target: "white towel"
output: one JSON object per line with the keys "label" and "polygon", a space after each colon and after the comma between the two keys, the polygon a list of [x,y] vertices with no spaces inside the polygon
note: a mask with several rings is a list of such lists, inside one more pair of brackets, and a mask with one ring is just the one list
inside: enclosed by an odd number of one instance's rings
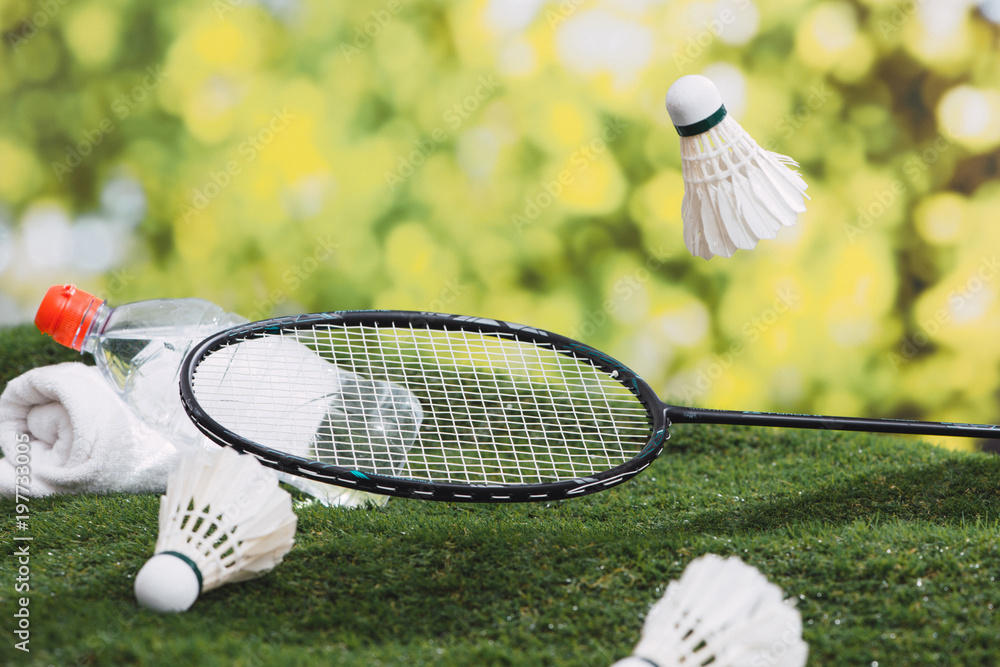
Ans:
{"label": "white towel", "polygon": [[[0,461],[0,495],[13,496],[17,485],[22,493],[34,497],[60,493],[110,492],[161,492],[165,490],[168,472],[176,462],[176,448],[139,419],[109,385],[98,369],[78,362],[69,362],[31,370],[8,383],[0,398],[0,445],[5,456]],[[26,442],[28,459],[23,467],[15,467]],[[24,471],[28,473],[27,485],[19,478]]]}
{"label": "white towel", "polygon": [[[140,419],[111,387],[98,368],[74,361],[31,370],[11,381],[0,396],[0,448],[5,456],[0,461],[0,496],[13,496],[19,485],[21,494],[35,497],[64,493],[109,492],[164,492],[169,474],[181,454],[188,453],[182,441],[180,449]],[[388,496],[370,494],[280,473],[279,478],[328,506],[357,507],[386,504]],[[298,432],[278,447],[298,455],[306,455],[312,431]],[[17,469],[17,457],[26,440],[29,451],[27,468]],[[327,363],[301,345],[296,354],[312,357],[312,363]],[[18,478],[26,469],[31,484],[26,487]],[[320,405],[315,416],[316,428],[322,418],[324,407]],[[215,449],[216,445],[202,436],[201,442],[207,449]],[[233,397],[253,406],[246,395]]]}

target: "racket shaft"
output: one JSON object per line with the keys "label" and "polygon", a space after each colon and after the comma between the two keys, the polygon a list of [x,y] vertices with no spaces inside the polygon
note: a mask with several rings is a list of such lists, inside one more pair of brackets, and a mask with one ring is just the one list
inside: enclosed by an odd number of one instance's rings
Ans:
{"label": "racket shaft", "polygon": [[905,420],[774,413],[748,412],[667,406],[665,415],[673,423],[737,425],[870,432],[935,436],[951,436],[989,438],[1000,438],[1000,426],[994,425],[928,422],[913,420]]}

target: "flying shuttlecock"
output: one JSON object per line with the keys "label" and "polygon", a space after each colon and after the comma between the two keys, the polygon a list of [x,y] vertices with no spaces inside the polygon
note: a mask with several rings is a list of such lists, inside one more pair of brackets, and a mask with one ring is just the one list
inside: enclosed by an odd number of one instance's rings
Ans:
{"label": "flying shuttlecock", "polygon": [[612,667],[666,667],[710,664],[714,667],[753,667],[757,665],[776,667],[802,667],[806,662],[809,647],[801,638],[802,624],[798,610],[784,599],[780,588],[766,579],[758,570],[735,557],[725,559],[713,553],[690,562],[679,580],[670,583],[664,595],[650,610],[645,621],[641,638],[631,656],[615,663]]}
{"label": "flying shuttlecock", "polygon": [[279,487],[277,477],[273,470],[263,467],[255,457],[241,454],[228,447],[211,452],[205,451],[182,460],[168,478],[166,494],[161,497],[159,516],[159,534],[153,556],[139,571],[135,580],[135,595],[140,605],[158,612],[178,612],[188,610],[201,593],[231,582],[243,581],[264,574],[278,564],[293,545],[297,521],[289,493]]}
{"label": "flying shuttlecock", "polygon": [[666,93],[666,107],[681,139],[682,171],[685,187],[682,208],[685,244],[693,255],[709,259],[714,255],[729,257],[738,249],[753,249],[760,239],[774,239],[782,226],[793,226],[798,214],[804,212],[807,184],[793,167],[799,166],[790,158],[761,148],[727,112],[719,92],[710,79],[699,75],[686,75],[677,80]]}

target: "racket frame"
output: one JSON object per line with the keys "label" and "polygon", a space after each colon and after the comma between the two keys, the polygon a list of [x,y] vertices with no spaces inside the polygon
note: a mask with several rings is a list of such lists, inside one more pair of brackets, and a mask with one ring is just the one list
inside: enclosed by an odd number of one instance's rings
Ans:
{"label": "racket frame", "polygon": [[[319,482],[382,495],[453,502],[533,502],[580,497],[616,486],[630,479],[650,465],[661,452],[669,436],[666,406],[640,376],[620,362],[597,350],[567,337],[541,329],[493,319],[428,312],[392,310],[369,311],[334,311],[272,318],[229,328],[206,338],[185,355],[180,374],[180,395],[185,411],[198,429],[215,443],[255,456],[265,465],[283,472]],[[651,425],[646,445],[632,458],[618,466],[582,477],[535,484],[458,483],[396,477],[354,470],[287,453],[249,440],[217,422],[199,403],[193,386],[197,367],[208,355],[231,344],[291,330],[315,328],[320,325],[334,327],[396,327],[420,329],[460,330],[537,345],[592,365],[629,390],[648,413]]]}

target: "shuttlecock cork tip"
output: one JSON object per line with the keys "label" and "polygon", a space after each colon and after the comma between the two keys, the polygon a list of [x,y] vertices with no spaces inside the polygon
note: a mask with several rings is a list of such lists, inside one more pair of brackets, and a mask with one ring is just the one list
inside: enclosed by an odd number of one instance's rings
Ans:
{"label": "shuttlecock cork tip", "polygon": [[152,557],[140,570],[135,578],[134,589],[137,601],[144,607],[158,613],[173,613],[185,611],[193,605],[201,590],[201,583],[199,574],[193,563],[177,554],[163,552]]}
{"label": "shuttlecock cork tip", "polygon": [[666,97],[666,108],[679,135],[690,136],[701,134],[722,121],[726,114],[721,95],[713,82],[706,77],[699,75],[686,75],[675,81],[668,90]]}

